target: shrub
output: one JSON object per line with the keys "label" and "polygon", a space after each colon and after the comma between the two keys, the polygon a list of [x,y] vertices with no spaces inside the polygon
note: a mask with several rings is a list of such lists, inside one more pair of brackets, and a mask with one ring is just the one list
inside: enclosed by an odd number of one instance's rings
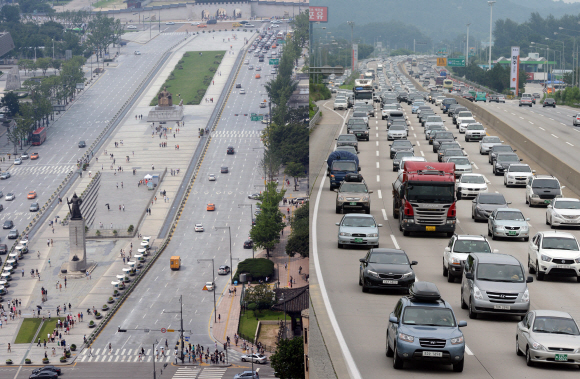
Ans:
{"label": "shrub", "polygon": [[43,364],[45,364],[49,363],[49,359],[47,358],[43,358],[42,360]]}
{"label": "shrub", "polygon": [[66,362],[67,357],[63,356],[60,357],[60,362]]}
{"label": "shrub", "polygon": [[12,364],[13,363],[11,359],[7,359],[6,362],[6,364]]}
{"label": "shrub", "polygon": [[255,281],[260,280],[265,280],[266,277],[272,278],[274,273],[274,264],[271,260],[264,258],[255,258],[253,259],[247,259],[239,263],[237,270],[234,276],[234,281],[239,281],[239,276],[241,273],[245,273]]}
{"label": "shrub", "polygon": [[98,236],[102,235],[101,234],[101,233],[98,229],[96,232],[97,237]]}
{"label": "shrub", "polygon": [[25,361],[26,364],[29,364],[33,362],[28,358],[26,358]]}
{"label": "shrub", "polygon": [[88,232],[89,229],[88,226],[85,226],[85,233]]}
{"label": "shrub", "polygon": [[127,230],[128,233],[132,233],[134,230],[134,225],[130,225]]}
{"label": "shrub", "polygon": [[70,349],[72,351],[76,351],[76,345],[75,344],[71,344]]}
{"label": "shrub", "polygon": [[113,234],[116,236],[118,232],[116,231],[118,230],[113,230]]}

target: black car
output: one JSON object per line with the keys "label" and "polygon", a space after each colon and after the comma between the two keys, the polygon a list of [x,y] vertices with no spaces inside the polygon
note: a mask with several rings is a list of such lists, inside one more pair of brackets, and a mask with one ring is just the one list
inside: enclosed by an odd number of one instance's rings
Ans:
{"label": "black car", "polygon": [[412,141],[406,140],[394,140],[392,144],[388,145],[390,146],[390,158],[393,159],[396,153],[400,151],[410,151],[414,152],[414,146],[416,146],[410,142]]}
{"label": "black car", "polygon": [[6,220],[3,225],[3,229],[9,229],[13,228],[14,224],[12,220]]}
{"label": "black car", "polygon": [[257,193],[255,193],[247,196],[249,197],[247,198],[255,200],[259,200],[261,195]]}
{"label": "black car", "polygon": [[227,166],[223,166],[222,168],[221,166],[221,171],[219,172],[224,173],[228,173],[229,171]]}
{"label": "black car", "polygon": [[246,241],[245,241],[243,246],[245,250],[246,249],[251,249],[253,246],[253,242],[252,240],[248,240]]}
{"label": "black car", "polygon": [[85,141],[81,141],[78,143],[78,147],[81,148],[87,147],[86,146],[86,145]]}
{"label": "black car", "polygon": [[472,204],[472,217],[476,222],[481,220],[486,221],[491,213],[496,209],[501,208],[507,208],[511,202],[507,202],[502,194],[496,193],[480,193],[473,199]]}
{"label": "black car", "polygon": [[393,160],[393,171],[398,171],[400,167],[400,162],[402,157],[409,157],[414,156],[414,152],[412,151],[400,151],[396,153]]}
{"label": "black car", "polygon": [[227,154],[230,155],[235,153],[234,147],[230,146],[227,149]]}
{"label": "black car", "polygon": [[61,369],[52,365],[49,365],[33,370],[32,374],[36,374],[42,371],[52,371],[58,374],[59,376],[61,373]]}
{"label": "black car", "polygon": [[501,153],[514,153],[518,150],[514,150],[510,145],[495,145],[490,148],[489,153],[488,162],[493,165],[494,164],[498,154]]}
{"label": "black car", "polygon": [[411,266],[418,264],[414,261],[410,262],[404,250],[381,248],[376,248],[368,251],[365,257],[360,259],[359,285],[362,286],[362,291],[367,292],[371,289],[402,289],[406,291],[415,281],[415,274]]}
{"label": "black car", "polygon": [[510,165],[513,164],[520,163],[522,160],[514,153],[501,153],[497,155],[493,165],[493,171],[494,175],[503,175]]}
{"label": "black car", "polygon": [[236,88],[242,88],[242,87],[241,83],[237,83],[236,86]]}
{"label": "black car", "polygon": [[34,374],[30,375],[29,379],[54,379],[58,378],[58,374],[52,371],[41,371],[36,374]]}
{"label": "black car", "polygon": [[11,229],[7,237],[9,239],[15,239],[17,238],[19,233],[18,234],[18,230],[14,229]]}
{"label": "black car", "polygon": [[551,98],[546,98],[543,103],[543,107],[549,106],[556,107],[556,103],[555,99]]}

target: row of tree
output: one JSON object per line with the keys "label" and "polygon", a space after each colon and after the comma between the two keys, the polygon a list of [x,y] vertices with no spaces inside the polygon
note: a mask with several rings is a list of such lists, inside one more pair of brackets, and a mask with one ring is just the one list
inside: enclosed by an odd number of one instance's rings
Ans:
{"label": "row of tree", "polygon": [[[477,60],[473,59],[467,67],[453,67],[452,71],[457,75],[464,77],[468,80],[489,88],[497,92],[505,94],[511,94],[510,87],[510,67],[498,64],[494,65],[491,70],[485,70],[479,67]],[[519,81],[519,93],[523,92],[527,78],[526,73],[522,70],[520,70]]]}

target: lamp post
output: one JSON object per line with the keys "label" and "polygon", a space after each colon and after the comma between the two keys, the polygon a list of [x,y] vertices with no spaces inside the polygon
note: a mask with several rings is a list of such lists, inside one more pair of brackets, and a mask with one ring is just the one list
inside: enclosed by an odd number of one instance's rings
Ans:
{"label": "lamp post", "polygon": [[[548,73],[549,71],[549,45],[533,42],[530,43],[533,45],[541,45],[546,47],[546,67],[544,71],[544,72]],[[547,88],[547,82],[546,84],[547,78],[547,74],[545,80],[544,84],[544,88]]]}
{"label": "lamp post", "polygon": [[283,339],[285,339],[287,338],[286,329],[286,305],[284,295],[284,293],[283,292],[280,298],[280,302],[281,300],[284,304],[284,324]]}
{"label": "lamp post", "polygon": [[[156,379],[156,375],[155,360],[155,356],[153,359],[153,378]],[[153,344],[152,349],[152,355],[154,351],[155,350],[155,346],[159,343],[157,339]]]}
{"label": "lamp post", "polygon": [[354,71],[354,48],[353,31],[355,24],[355,22],[353,21],[347,21],[347,23],[351,28],[351,70]]}
{"label": "lamp post", "polygon": [[233,269],[232,258],[232,253],[231,234],[231,227],[229,226],[226,226],[222,227],[214,227],[215,230],[224,229],[224,230],[227,229],[228,230],[229,238],[229,247],[230,265],[230,284],[233,284],[233,272],[232,267]]}
{"label": "lamp post", "polygon": [[197,262],[199,263],[203,261],[211,261],[212,263],[212,280],[211,282],[213,287],[213,291],[214,313],[214,322],[217,322],[216,297],[215,292],[216,292],[214,279],[215,281],[215,271],[214,260],[215,259],[212,258],[208,259],[198,259]]}
{"label": "lamp post", "polygon": [[[162,313],[180,313],[180,326],[181,326],[180,330],[181,350],[180,358],[183,364],[185,359],[184,352],[184,340],[183,331],[184,333],[183,324],[183,308],[182,295],[180,295],[180,300],[179,298],[180,306],[180,311],[167,311],[163,310]],[[215,292],[215,287],[214,289],[214,294]]]}
{"label": "lamp post", "polygon": [[465,63],[466,67],[468,66],[469,54],[469,29],[470,23],[467,23],[467,33],[466,50],[466,59]]}
{"label": "lamp post", "polygon": [[[545,40],[549,40],[557,42],[561,42],[562,44],[561,60],[560,64],[562,71],[562,75],[565,68],[565,66],[564,59],[565,59],[564,54],[564,50],[565,46],[564,41],[561,41],[545,37]],[[556,32],[555,32],[556,34],[558,33]]]}
{"label": "lamp post", "polygon": [[495,1],[488,1],[488,3],[490,7],[490,29],[489,48],[489,57],[488,70],[491,70],[491,60],[492,40],[492,15],[493,5],[497,2]]}

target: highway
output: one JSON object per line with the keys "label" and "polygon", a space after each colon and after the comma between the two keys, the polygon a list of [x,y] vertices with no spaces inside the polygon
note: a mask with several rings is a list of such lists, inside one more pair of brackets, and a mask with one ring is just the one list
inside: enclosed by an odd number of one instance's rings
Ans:
{"label": "highway", "polygon": [[[419,280],[433,282],[438,286],[443,298],[451,304],[458,320],[466,320],[468,324],[463,330],[467,344],[464,374],[472,378],[511,378],[516,377],[537,378],[554,373],[562,378],[577,377],[578,367],[553,366],[527,367],[524,359],[515,354],[516,317],[498,317],[481,316],[475,320],[469,319],[467,311],[460,308],[460,283],[447,283],[441,272],[443,251],[449,240],[443,235],[412,235],[404,238],[392,216],[391,184],[396,179],[388,154],[389,144],[386,133],[386,122],[378,118],[370,118],[371,133],[369,142],[359,141],[361,172],[373,193],[371,215],[384,226],[380,229],[380,247],[404,249],[411,260],[420,262],[414,269]],[[351,248],[337,249],[337,223],[343,216],[335,213],[334,205],[336,193],[328,191],[329,183],[323,171],[325,167],[314,164],[319,169],[317,181],[313,183],[314,210],[312,219],[313,249],[312,260],[323,297],[327,297],[324,310],[337,320],[333,331],[341,345],[342,354],[352,378],[375,378],[393,375],[410,378],[424,375],[443,376],[451,372],[451,366],[439,366],[432,364],[405,364],[404,370],[395,372],[392,366],[392,359],[385,356],[385,337],[389,314],[403,293],[386,291],[363,293],[358,283],[359,261],[367,250]],[[520,209],[530,219],[530,236],[547,229],[544,222],[546,208],[530,208],[524,203],[524,188],[504,188],[502,177],[494,177],[486,156],[480,156],[477,142],[466,143],[449,118],[445,114],[446,126],[458,136],[458,140],[474,163],[474,172],[484,174],[489,181],[489,191],[504,194],[511,207]],[[567,311],[580,321],[580,310],[576,279],[549,278],[548,280],[529,284],[532,309],[557,309]],[[415,156],[426,156],[428,161],[437,161],[432,148],[425,140],[423,130],[409,106],[404,103],[403,108],[411,123],[409,138],[415,145]],[[486,235],[486,223],[474,223],[471,217],[471,200],[460,200],[457,209],[458,221],[457,234]],[[529,243],[509,240],[493,241],[489,240],[492,248],[514,256],[526,265]],[[333,119],[348,120],[350,111],[333,111],[331,99],[324,103],[323,113]],[[521,158],[540,174],[546,174],[540,167],[535,167],[525,152],[517,151]],[[328,136],[328,141],[347,131],[343,124],[338,123],[333,136]],[[334,149],[334,144],[329,148],[320,144],[325,150],[324,157]],[[530,110],[511,107],[520,114]],[[579,238],[580,230],[567,230]],[[566,189],[564,196],[577,197]],[[487,132],[494,136],[494,131],[488,128]],[[541,113],[553,111],[545,108]],[[498,108],[511,106],[502,104]],[[532,110],[539,112],[537,106]]]}

